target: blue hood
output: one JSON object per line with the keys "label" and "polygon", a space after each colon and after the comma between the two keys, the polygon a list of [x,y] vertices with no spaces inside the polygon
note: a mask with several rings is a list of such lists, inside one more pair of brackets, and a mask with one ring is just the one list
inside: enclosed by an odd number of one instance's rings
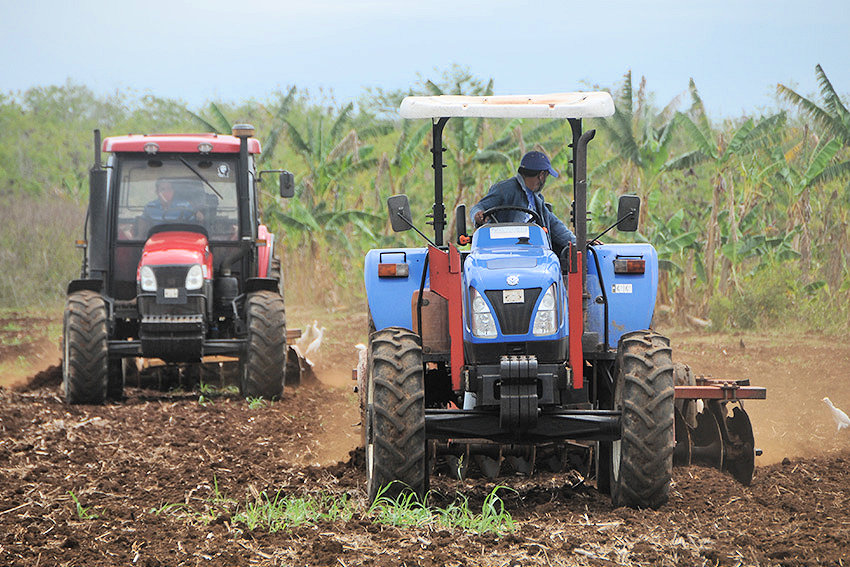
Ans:
{"label": "blue hood", "polygon": [[[534,312],[544,292],[554,283],[558,284],[559,312],[562,321],[565,313],[562,279],[559,260],[551,249],[545,232],[538,225],[518,224],[484,225],[474,233],[471,252],[464,262],[464,301],[467,306],[469,302],[469,286],[474,287],[490,305],[491,310],[495,310],[487,291],[517,289],[536,290]],[[499,342],[502,332],[500,327],[499,337],[488,339],[474,338],[467,325],[464,339],[476,342]],[[533,337],[529,334],[524,334],[525,339],[513,334],[511,340],[540,340],[541,337]],[[564,333],[564,325],[560,324],[558,336]]]}

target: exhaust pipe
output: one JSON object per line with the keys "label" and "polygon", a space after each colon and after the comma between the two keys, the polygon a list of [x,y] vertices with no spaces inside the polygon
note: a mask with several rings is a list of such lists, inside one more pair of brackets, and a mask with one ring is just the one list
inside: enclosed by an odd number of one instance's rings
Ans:
{"label": "exhaust pipe", "polygon": [[106,277],[108,261],[107,216],[108,197],[107,190],[107,170],[102,168],[101,155],[101,134],[99,129],[94,129],[94,164],[90,171],[89,221],[90,221],[88,254],[89,258],[89,278],[103,281]]}

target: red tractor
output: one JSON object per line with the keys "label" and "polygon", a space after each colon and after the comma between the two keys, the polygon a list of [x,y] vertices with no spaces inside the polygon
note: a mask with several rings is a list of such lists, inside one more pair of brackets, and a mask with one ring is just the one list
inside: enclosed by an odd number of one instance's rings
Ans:
{"label": "red tractor", "polygon": [[[84,249],[81,276],[68,284],[63,330],[63,377],[66,402],[95,404],[122,398],[128,358],[158,359],[179,375],[198,377],[204,357],[219,356],[238,361],[240,393],[246,397],[280,398],[286,379],[287,358],[293,357],[288,348],[280,262],[275,253],[275,237],[260,220],[257,185],[264,174],[278,173],[280,197],[291,197],[294,192],[293,174],[280,170],[256,172],[255,159],[261,148],[251,125],[235,125],[232,135],[205,134],[177,135],[130,135],[105,138],[101,148],[100,132],[95,130],[95,163],[90,172],[90,201],[86,220],[88,239],[77,244]],[[101,149],[111,154],[104,167],[101,162]]]}

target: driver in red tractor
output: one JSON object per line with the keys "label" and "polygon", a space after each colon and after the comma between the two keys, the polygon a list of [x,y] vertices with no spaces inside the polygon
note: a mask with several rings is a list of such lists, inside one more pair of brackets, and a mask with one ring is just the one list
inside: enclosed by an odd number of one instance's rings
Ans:
{"label": "driver in red tractor", "polygon": [[484,225],[484,211],[499,206],[511,206],[517,209],[499,211],[493,214],[498,222],[528,222],[531,215],[518,209],[527,209],[537,212],[550,236],[553,249],[557,255],[568,243],[576,244],[576,237],[567,227],[546,205],[542,194],[542,190],[548,176],[559,177],[558,172],[553,168],[549,159],[542,151],[529,151],[522,158],[517,175],[493,185],[485,196],[471,208],[470,215],[476,226]]}
{"label": "driver in red tractor", "polygon": [[203,221],[203,214],[199,211],[193,211],[191,203],[187,200],[182,198],[175,200],[175,187],[170,179],[161,178],[156,181],[156,198],[151,201],[146,205],[143,213],[146,220],[153,222],[185,220],[187,216],[191,216],[193,220]]}

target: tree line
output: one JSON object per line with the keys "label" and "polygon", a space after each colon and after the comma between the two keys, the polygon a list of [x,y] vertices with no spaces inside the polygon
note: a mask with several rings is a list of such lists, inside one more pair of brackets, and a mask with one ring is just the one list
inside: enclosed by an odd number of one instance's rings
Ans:
{"label": "tree line", "polygon": [[[845,332],[850,318],[850,112],[823,69],[817,65],[819,93],[807,96],[781,84],[776,86],[777,110],[733,118],[711,119],[693,79],[674,100],[658,105],[645,80],[634,81],[630,71],[610,90],[615,101],[614,117],[587,121],[585,127],[598,129],[588,157],[589,233],[600,232],[614,221],[616,196],[631,192],[643,198],[638,235],[607,234],[604,238],[648,241],[658,250],[661,266],[657,312],[678,320],[718,327],[750,327],[794,321],[801,327]],[[87,199],[87,173],[92,161],[92,130],[99,127],[105,135],[190,131],[228,132],[233,122],[253,123],[263,146],[260,167],[290,169],[296,177],[296,198],[281,202],[270,187],[262,194],[264,221],[281,234],[288,280],[312,279],[326,284],[313,287],[329,306],[363,299],[364,290],[358,274],[365,251],[372,247],[420,244],[413,235],[391,233],[384,208],[388,195],[407,192],[415,215],[423,225],[432,195],[430,121],[402,121],[394,111],[405,94],[493,94],[494,84],[456,66],[433,80],[423,79],[404,92],[368,88],[356,102],[340,103],[327,93],[317,95],[291,87],[262,99],[235,102],[213,101],[194,111],[181,101],[125,91],[102,97],[73,82],[0,95],[0,193],[5,203],[38,208],[40,203],[68,202],[79,214]],[[453,118],[445,130],[445,203],[450,215],[457,203],[473,204],[497,181],[514,173],[522,154],[531,149],[545,150],[562,176],[544,192],[560,217],[567,218],[571,199],[569,125],[558,121]],[[0,279],[0,306],[22,302],[20,295],[10,293],[11,282]],[[50,277],[58,280],[40,293],[61,298],[65,280],[52,265]],[[71,236],[55,244],[56,252],[74,256]],[[2,247],[15,249],[15,237],[0,227]],[[28,230],[57,232],[49,223]],[[21,262],[7,251],[3,264]]]}

